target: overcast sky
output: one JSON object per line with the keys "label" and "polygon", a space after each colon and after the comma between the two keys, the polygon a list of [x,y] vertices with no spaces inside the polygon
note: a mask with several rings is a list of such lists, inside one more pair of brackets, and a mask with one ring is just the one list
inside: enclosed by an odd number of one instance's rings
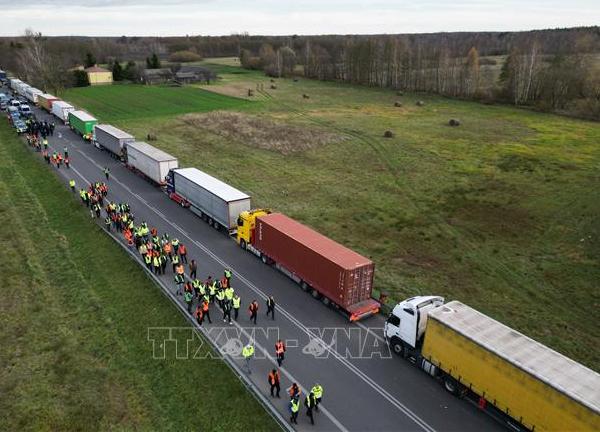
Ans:
{"label": "overcast sky", "polygon": [[140,0],[0,0],[0,36],[21,35],[27,26],[46,35],[70,35],[109,36],[132,35],[164,36],[169,35],[227,35],[233,33],[248,32],[252,34],[331,34],[416,33],[446,31],[502,31],[600,25],[600,0],[352,0]]}

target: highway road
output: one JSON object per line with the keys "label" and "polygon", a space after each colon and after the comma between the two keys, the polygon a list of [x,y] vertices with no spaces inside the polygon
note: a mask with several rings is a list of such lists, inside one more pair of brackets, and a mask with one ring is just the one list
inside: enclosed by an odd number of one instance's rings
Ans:
{"label": "highway road", "polygon": [[[199,278],[221,277],[226,266],[233,269],[232,285],[243,298],[239,321],[231,326],[223,322],[219,311],[213,305],[211,312],[213,323],[204,326],[205,335],[225,350],[240,348],[238,340],[245,344],[251,338],[256,342],[256,357],[251,363],[252,373],[247,377],[266,398],[268,408],[288,419],[286,389],[293,380],[306,390],[318,381],[324,388],[322,411],[315,415],[315,425],[311,426],[302,408],[295,430],[400,431],[485,431],[504,430],[504,427],[469,403],[447,393],[439,383],[406,361],[392,356],[382,340],[383,316],[371,317],[358,324],[349,323],[345,317],[314,299],[280,271],[264,264],[256,257],[242,250],[224,234],[216,231],[188,210],[169,200],[166,194],[129,170],[120,162],[86,142],[50,115],[36,109],[37,118],[56,122],[58,126],[49,141],[51,147],[61,152],[66,146],[72,161],[72,170],[51,168],[66,184],[71,177],[76,180],[78,188],[85,183],[104,180],[103,167],[107,166],[111,169],[109,200],[129,203],[138,223],[143,220],[163,233],[168,232],[171,238],[178,237],[188,248],[188,257],[197,259]],[[177,355],[183,355],[188,332],[162,328],[162,322],[155,322],[155,327],[138,337],[148,338],[148,355],[176,355],[169,345],[178,340]],[[268,394],[267,373],[276,363],[274,359],[274,344],[278,337],[285,340],[288,348],[282,368],[282,399],[271,399]],[[164,292],[181,305],[184,300],[176,295],[170,266],[167,266],[167,275],[158,277]],[[261,303],[256,327],[249,322],[246,308],[253,298]],[[275,321],[265,317],[267,295],[274,295],[277,304]],[[244,362],[236,355],[225,354],[239,367]],[[179,312],[174,308],[173,313],[186,313],[181,306]],[[209,362],[213,360],[198,358],[197,362]],[[32,151],[32,157],[42,157]],[[305,200],[311,199],[308,190]]]}

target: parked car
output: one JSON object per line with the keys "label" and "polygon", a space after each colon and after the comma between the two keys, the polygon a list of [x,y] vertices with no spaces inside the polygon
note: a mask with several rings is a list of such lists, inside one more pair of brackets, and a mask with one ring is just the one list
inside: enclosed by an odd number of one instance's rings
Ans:
{"label": "parked car", "polygon": [[32,115],[33,113],[29,105],[23,104],[21,105],[19,110],[22,116],[28,117]]}
{"label": "parked car", "polygon": [[2,111],[6,111],[8,107],[7,102],[3,101],[1,102],[0,103],[0,110]]}
{"label": "parked car", "polygon": [[21,134],[26,132],[27,131],[27,127],[25,123],[20,119],[18,119],[14,121],[13,125],[15,128],[18,134]]}

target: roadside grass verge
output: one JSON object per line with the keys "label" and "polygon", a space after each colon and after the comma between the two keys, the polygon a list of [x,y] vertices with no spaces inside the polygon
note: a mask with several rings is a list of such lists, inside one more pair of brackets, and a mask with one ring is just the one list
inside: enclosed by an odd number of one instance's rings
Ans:
{"label": "roadside grass verge", "polygon": [[[186,321],[137,265],[97,226],[90,222],[80,204],[39,159],[34,157],[4,121],[0,123],[0,294],[2,298],[0,305],[0,423],[5,430],[37,431],[122,430],[278,430],[276,424],[220,360],[176,360],[174,346],[166,345],[166,359],[154,359],[152,342],[148,340],[148,329],[154,327],[189,327]],[[198,343],[199,354],[207,354],[208,348]]]}

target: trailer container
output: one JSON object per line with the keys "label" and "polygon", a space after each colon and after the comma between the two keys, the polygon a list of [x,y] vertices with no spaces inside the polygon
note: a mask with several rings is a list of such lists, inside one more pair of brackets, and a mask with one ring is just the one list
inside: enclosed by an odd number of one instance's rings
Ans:
{"label": "trailer container", "polygon": [[52,114],[61,120],[67,125],[69,118],[68,116],[70,112],[75,111],[75,108],[70,104],[66,102],[62,101],[53,101],[51,110]]}
{"label": "trailer container", "polygon": [[250,210],[251,204],[251,197],[227,184],[195,168],[185,168],[170,171],[167,181],[167,191],[172,199],[189,208],[215,228],[219,230],[223,227],[229,232],[234,232],[237,226],[237,220],[241,212]]}
{"label": "trailer container", "polygon": [[60,99],[52,95],[48,94],[42,94],[38,95],[38,105],[42,108],[46,110],[47,112],[51,112],[52,110],[52,105],[54,101],[59,101]]}
{"label": "trailer container", "polygon": [[97,119],[96,119],[85,111],[76,110],[68,113],[68,120],[70,127],[78,133],[85,139],[89,140],[92,139],[94,126],[97,124]]}
{"label": "trailer container", "polygon": [[263,261],[271,260],[279,266],[306,289],[312,289],[315,296],[322,296],[326,303],[332,302],[348,313],[351,322],[378,312],[381,304],[371,298],[375,264],[370,260],[308,227],[280,213],[273,213],[260,216],[256,219],[255,231],[251,240],[254,248],[261,252]]}
{"label": "trailer container", "polygon": [[131,135],[113,126],[106,124],[102,124],[94,126],[94,142],[100,147],[109,151],[120,158],[123,157],[123,150],[125,145],[135,142],[135,138]]}
{"label": "trailer container", "polygon": [[409,299],[396,305],[386,323],[384,333],[393,350],[411,359],[432,376],[441,377],[447,390],[472,400],[495,417],[504,421],[514,430],[551,431],[600,431],[600,375],[592,370],[505,325],[458,301],[443,304],[443,297],[422,296]]}
{"label": "trailer container", "polygon": [[16,91],[18,95],[25,97],[25,92],[28,88],[32,87],[26,83],[22,82],[20,83],[18,83],[17,86]]}
{"label": "trailer container", "polygon": [[128,167],[140,173],[153,182],[162,185],[166,183],[165,179],[169,173],[169,171],[178,167],[178,160],[173,156],[144,142],[128,142],[124,151],[126,155],[126,163]]}
{"label": "trailer container", "polygon": [[17,88],[17,86],[22,82],[21,80],[16,78],[13,78],[9,80],[9,85],[12,90],[16,92]]}
{"label": "trailer container", "polygon": [[36,88],[32,87],[28,87],[24,92],[24,96],[31,102],[34,104],[38,104],[38,96],[44,93],[40,90]]}

